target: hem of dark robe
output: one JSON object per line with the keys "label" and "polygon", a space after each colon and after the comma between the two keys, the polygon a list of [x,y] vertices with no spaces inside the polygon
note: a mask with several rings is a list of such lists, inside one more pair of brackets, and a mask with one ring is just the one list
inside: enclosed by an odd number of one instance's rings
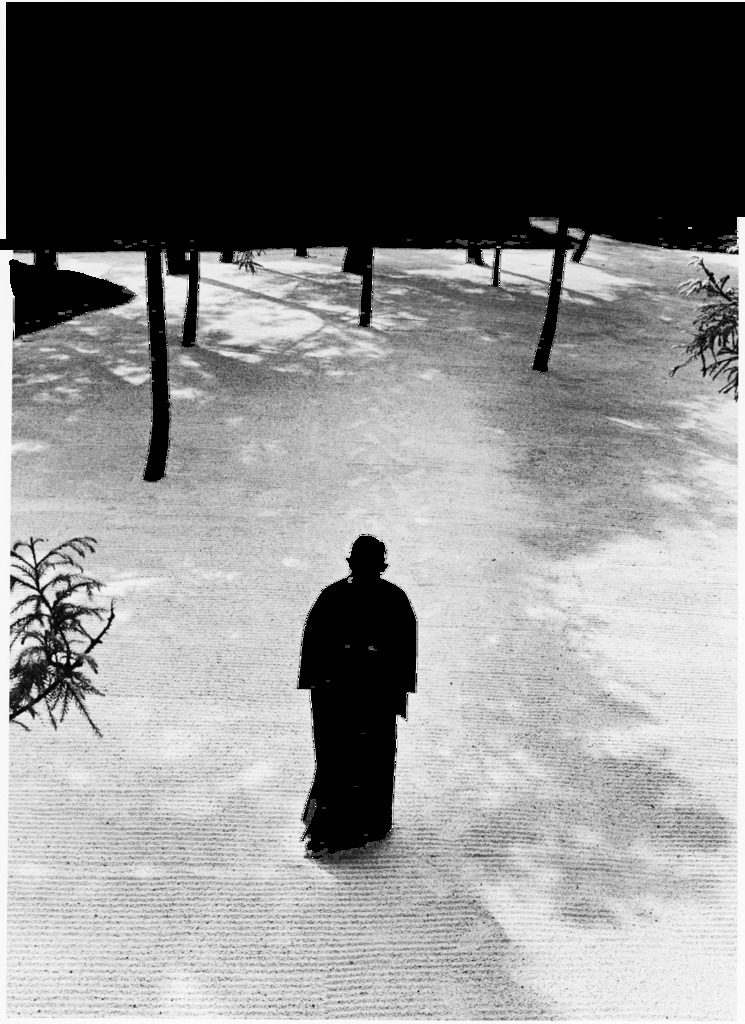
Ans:
{"label": "hem of dark robe", "polygon": [[316,765],[315,775],[301,818],[306,827],[303,840],[331,851],[351,848],[383,838],[392,828],[396,753],[396,709],[391,705],[381,707],[373,701],[361,702],[339,692],[311,690],[311,698]]}

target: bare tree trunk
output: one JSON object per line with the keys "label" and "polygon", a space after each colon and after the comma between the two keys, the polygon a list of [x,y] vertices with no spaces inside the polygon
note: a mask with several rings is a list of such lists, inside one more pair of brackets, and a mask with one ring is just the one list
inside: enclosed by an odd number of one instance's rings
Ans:
{"label": "bare tree trunk", "polygon": [[308,251],[307,247],[299,247],[294,250],[295,257],[308,258]]}
{"label": "bare tree trunk", "polygon": [[187,297],[183,329],[182,347],[192,347],[196,344],[197,334],[198,308],[199,280],[199,251],[193,246],[189,251],[189,269],[187,287]]}
{"label": "bare tree trunk", "polygon": [[362,271],[362,280],[360,298],[360,312],[359,327],[369,327],[371,322],[372,310],[373,280],[373,247],[364,247],[364,265]]}
{"label": "bare tree trunk", "polygon": [[548,365],[557,325],[567,245],[567,232],[568,228],[566,220],[560,217],[558,221],[554,254],[547,303],[545,319],[534,358],[532,369],[543,372],[548,371]]}
{"label": "bare tree trunk", "polygon": [[233,263],[234,251],[221,251],[220,253],[219,262],[224,263]]}
{"label": "bare tree trunk", "polygon": [[342,264],[342,272],[361,275],[364,273],[367,249],[366,247],[358,244],[350,244],[346,249]]}
{"label": "bare tree trunk", "polygon": [[145,256],[151,373],[152,413],[150,444],[144,475],[145,482],[157,482],[164,477],[169,445],[170,423],[170,411],[167,344],[161,244],[147,242]]}
{"label": "bare tree trunk", "polygon": [[484,262],[481,247],[473,243],[469,242],[467,244],[467,255],[466,262],[469,264],[474,264],[478,266],[487,266]]}
{"label": "bare tree trunk", "polygon": [[497,244],[495,248],[495,252],[493,266],[492,282],[491,283],[493,287],[500,287],[501,256],[502,252],[501,247]]}
{"label": "bare tree trunk", "polygon": [[172,247],[166,247],[166,271],[169,276],[178,275],[188,275],[188,263],[185,250]]}
{"label": "bare tree trunk", "polygon": [[571,258],[573,262],[579,263],[584,255],[588,246],[591,235],[590,231],[585,230],[582,238],[577,248],[573,252]]}
{"label": "bare tree trunk", "polygon": [[48,250],[34,250],[34,264],[41,269],[54,270],[58,269],[57,256],[56,251]]}

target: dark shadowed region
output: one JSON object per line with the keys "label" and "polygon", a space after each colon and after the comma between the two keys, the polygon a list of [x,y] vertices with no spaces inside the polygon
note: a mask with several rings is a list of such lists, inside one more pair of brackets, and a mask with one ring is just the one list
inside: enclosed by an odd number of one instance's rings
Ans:
{"label": "dark shadowed region", "polygon": [[134,293],[118,284],[75,271],[50,269],[45,266],[30,265],[14,259],[10,261],[10,278],[14,299],[14,323],[16,336],[28,335],[92,311],[110,308],[127,303],[134,297]]}

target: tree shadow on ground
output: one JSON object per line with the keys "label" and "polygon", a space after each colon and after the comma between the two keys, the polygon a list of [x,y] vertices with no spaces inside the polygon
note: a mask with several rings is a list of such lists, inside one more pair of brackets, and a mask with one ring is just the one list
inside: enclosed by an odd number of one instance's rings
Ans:
{"label": "tree shadow on ground", "polygon": [[[241,886],[206,871],[156,877],[109,877],[107,898],[114,897],[120,909],[104,928],[88,905],[67,899],[64,884],[49,885],[49,879],[33,879],[36,896],[46,906],[47,936],[56,940],[58,977],[54,996],[44,982],[20,1005],[33,1007],[39,1014],[149,1015],[174,1014],[207,1017],[418,1019],[552,1019],[547,1003],[515,979],[520,955],[476,906],[459,907],[454,918],[433,894],[425,896],[420,883],[404,871],[382,872],[369,862],[359,864],[361,879],[352,881],[349,865],[324,883],[316,874],[298,888],[298,879],[269,872],[262,879],[255,870]],[[28,910],[34,939],[39,939],[28,884],[22,884],[14,899],[9,935],[14,941],[9,957],[11,977],[21,968],[16,959],[19,911]],[[396,911],[380,910],[383,898],[373,890],[374,884],[402,891]],[[95,969],[81,965],[81,953],[89,962],[92,952],[85,937],[92,929],[96,932]],[[124,953],[126,985],[115,965]],[[101,897],[96,885],[88,884],[86,896]],[[19,1006],[15,991],[8,1006]]]}
{"label": "tree shadow on ground", "polygon": [[[317,862],[316,870],[324,873],[346,906],[355,934],[366,935],[378,959],[375,969],[377,995],[376,1016],[433,1016],[461,1019],[538,1019],[553,1016],[549,998],[522,981],[522,951],[459,875],[457,859],[439,857],[424,835],[412,843],[412,835],[403,836],[394,832],[386,842]],[[388,990],[406,993],[402,1004],[384,996]],[[395,902],[383,902],[375,893],[396,893]]]}
{"label": "tree shadow on ground", "polygon": [[[733,745],[723,735],[711,765],[712,738],[700,748],[676,737],[696,732],[700,722],[686,675],[709,672],[706,654],[685,658],[692,633],[671,609],[669,618],[675,629],[665,637],[684,668],[679,677],[667,666],[668,650],[626,632],[623,620],[608,631],[602,613],[593,628],[574,591],[558,596],[545,584],[544,573],[560,573],[562,564],[554,560],[503,582],[518,607],[500,617],[499,582],[483,622],[469,622],[474,634],[463,637],[471,653],[462,667],[451,655],[452,638],[437,619],[420,623],[429,648],[424,675],[447,703],[452,727],[444,733],[435,726],[441,710],[420,701],[411,728],[418,734],[418,761],[406,764],[417,780],[404,790],[405,804],[400,809],[427,849],[430,865],[445,873],[455,863],[466,886],[489,907],[489,891],[496,892],[492,913],[506,927],[505,906],[526,904],[536,916],[536,942],[554,919],[574,928],[622,930],[659,920],[670,906],[717,906],[728,878],[733,879],[736,826],[727,813],[729,781],[725,779],[724,801],[714,802],[708,772],[714,772],[714,792],[719,792],[720,757],[726,758]],[[444,694],[427,666],[442,664],[455,685]],[[632,591],[626,595],[627,617],[644,620]],[[460,600],[451,600],[449,620],[458,634]],[[426,801],[430,812],[423,818],[419,809],[425,794],[439,791],[440,799]],[[677,726],[672,686],[681,682]],[[586,644],[585,631],[600,644],[599,657]],[[608,661],[602,655],[606,643],[616,657]],[[515,631],[533,636],[517,644]],[[478,626],[499,635],[479,637]],[[697,919],[691,916],[691,934],[696,935]]]}
{"label": "tree shadow on ground", "polygon": [[[520,704],[495,727],[502,750],[490,752],[504,768],[495,781],[494,806],[478,805],[444,826],[455,829],[464,859],[477,861],[483,881],[526,886],[554,914],[581,928],[616,926],[656,913],[665,902],[686,902],[708,895],[719,854],[732,854],[735,825],[697,791],[691,783],[671,767],[665,747],[650,744],[643,755],[631,756],[612,752],[624,741],[576,725],[585,721],[586,706],[564,673],[548,681],[536,680],[533,700],[522,695]],[[639,717],[638,707],[626,711],[619,701],[604,704],[604,718],[609,729],[628,730]],[[546,709],[545,704],[573,709],[574,728]],[[472,722],[473,732],[488,747],[481,709],[481,725]],[[551,689],[555,697],[543,703],[539,698]]]}

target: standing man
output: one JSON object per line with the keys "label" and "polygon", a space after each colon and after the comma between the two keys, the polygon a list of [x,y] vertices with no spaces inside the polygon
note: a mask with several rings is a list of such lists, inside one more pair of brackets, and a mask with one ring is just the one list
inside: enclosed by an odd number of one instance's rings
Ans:
{"label": "standing man", "polygon": [[310,690],[316,770],[304,813],[306,849],[311,856],[359,846],[385,837],[391,829],[395,769],[397,716],[407,717],[407,694],[415,692],[417,646],[416,617],[404,590],[380,577],[387,567],[385,544],[368,534],[356,538],[348,558],[351,575],[324,588],[307,617],[302,643],[299,688]]}

